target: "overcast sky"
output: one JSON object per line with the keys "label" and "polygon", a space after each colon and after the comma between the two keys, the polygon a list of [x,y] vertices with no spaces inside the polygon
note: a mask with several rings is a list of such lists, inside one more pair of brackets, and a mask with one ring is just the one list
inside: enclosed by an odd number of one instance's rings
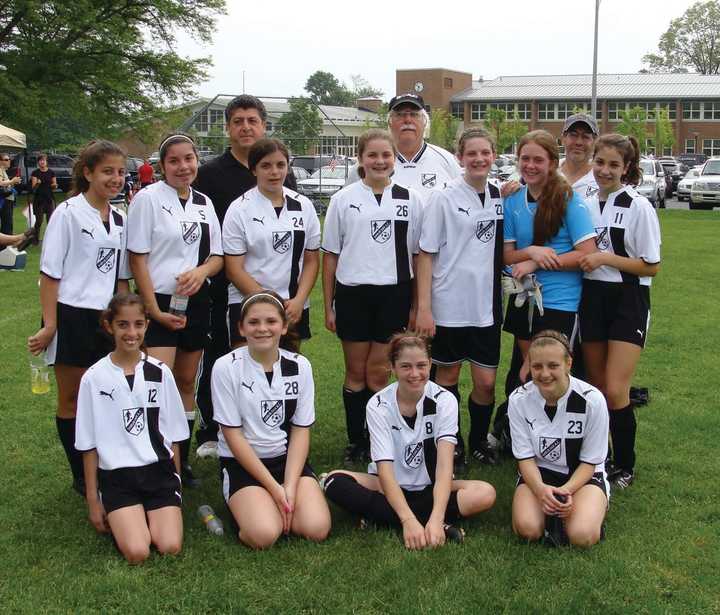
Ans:
{"label": "overcast sky", "polygon": [[[395,69],[445,67],[483,76],[590,73],[592,69],[594,0],[485,0],[365,2],[358,0],[268,0],[227,0],[227,14],[219,19],[212,45],[201,46],[184,36],[179,39],[178,51],[183,55],[212,57],[214,65],[209,69],[210,79],[198,87],[201,96],[242,93],[243,70],[245,74],[245,91],[260,96],[301,96],[307,77],[317,70],[329,71],[350,86],[350,75],[359,74],[384,91],[386,100],[395,93]],[[598,72],[637,72],[642,66],[641,57],[657,48],[657,42],[672,18],[680,17],[693,2],[688,0],[659,1],[601,0]]]}

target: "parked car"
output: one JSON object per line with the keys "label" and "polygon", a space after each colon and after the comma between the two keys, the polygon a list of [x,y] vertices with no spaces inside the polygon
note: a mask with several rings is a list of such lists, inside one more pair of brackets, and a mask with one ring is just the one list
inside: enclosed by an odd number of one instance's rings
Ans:
{"label": "parked car", "polygon": [[690,193],[689,205],[690,209],[711,209],[716,206],[720,206],[720,158],[710,158],[703,166],[698,177],[692,185]]}
{"label": "parked car", "polygon": [[321,156],[317,155],[301,155],[293,156],[290,161],[291,166],[304,168],[312,174],[319,168],[330,165],[330,164],[334,157],[336,166],[342,166],[343,168],[352,166],[349,160],[342,156],[334,156],[325,155]]}
{"label": "parked car", "polygon": [[664,208],[667,188],[667,183],[664,169],[658,161],[650,159],[640,159],[640,166],[643,176],[642,182],[637,189],[640,194],[648,199],[654,207]]}
{"label": "parked car", "polygon": [[[18,192],[29,192],[31,188],[31,183],[30,178],[32,173],[37,167],[38,153],[20,153],[14,157],[7,172],[9,177],[19,176],[22,181],[17,187]],[[55,173],[59,191],[66,192],[70,189],[74,161],[72,157],[64,155],[47,154],[48,167]]]}
{"label": "parked car", "polygon": [[684,176],[687,168],[675,159],[671,157],[663,157],[658,159],[658,162],[662,165],[665,170],[669,172],[671,178],[669,191],[665,193],[667,197],[672,197],[672,195],[677,189],[678,183]]}
{"label": "parked car", "polygon": [[141,165],[142,167],[143,161],[141,158],[131,157],[129,156],[126,161],[126,171],[130,176],[133,183],[138,183],[138,170]]}
{"label": "parked car", "polygon": [[294,175],[296,182],[307,179],[312,175],[308,170],[303,167],[297,166],[291,166],[291,170]]}
{"label": "parked car", "polygon": [[298,181],[298,189],[301,193],[310,198],[329,197],[339,190],[344,186],[347,175],[345,164],[332,167],[328,166],[322,167],[313,173],[310,178]]}
{"label": "parked car", "polygon": [[690,200],[691,188],[697,177],[699,177],[702,167],[698,166],[690,169],[678,184],[677,191],[677,197],[678,201]]}
{"label": "parked car", "polygon": [[703,164],[708,160],[708,156],[701,154],[684,154],[679,154],[676,159],[681,163],[686,165],[689,167],[693,167],[698,166]]}

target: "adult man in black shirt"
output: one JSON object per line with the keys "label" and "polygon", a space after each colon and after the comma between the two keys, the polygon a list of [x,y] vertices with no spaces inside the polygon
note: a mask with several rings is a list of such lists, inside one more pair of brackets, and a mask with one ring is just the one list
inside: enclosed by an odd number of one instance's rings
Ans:
{"label": "adult man in black shirt", "polygon": [[54,205],[53,190],[57,189],[57,180],[54,172],[48,167],[46,155],[40,155],[38,158],[38,168],[31,173],[31,186],[34,191],[34,195],[32,209],[35,216],[35,223],[34,227],[36,232],[35,237],[39,240],[43,215],[45,213],[48,223],[54,209]]}
{"label": "adult man in black shirt", "polygon": [[[256,179],[248,167],[248,154],[252,146],[260,139],[265,137],[267,113],[262,101],[252,95],[242,95],[234,98],[225,109],[226,130],[231,145],[223,154],[200,167],[194,187],[212,199],[221,226],[230,203],[256,185]],[[228,282],[223,270],[211,280],[211,345],[204,353],[197,395],[197,401],[201,416],[200,425],[196,435],[198,456],[217,456],[217,424],[212,420],[213,412],[210,390],[210,376],[215,360],[230,351],[227,327],[228,298],[227,294]],[[294,176],[290,170],[284,183],[289,189],[298,190]]]}

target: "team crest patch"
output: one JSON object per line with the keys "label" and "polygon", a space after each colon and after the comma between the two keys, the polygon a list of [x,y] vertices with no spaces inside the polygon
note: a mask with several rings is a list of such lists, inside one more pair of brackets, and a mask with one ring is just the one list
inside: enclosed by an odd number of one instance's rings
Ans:
{"label": "team crest patch", "polygon": [[391,220],[371,220],[371,235],[374,240],[379,243],[386,243],[391,236]]}
{"label": "team crest patch", "polygon": [[126,432],[132,435],[137,436],[143,431],[145,424],[144,407],[134,407],[134,408],[123,409],[123,419]]}
{"label": "team crest patch", "polygon": [[424,459],[423,448],[423,442],[419,443],[411,444],[405,447],[404,459],[407,466],[411,468],[418,468]]}
{"label": "team crest patch", "polygon": [[181,226],[183,239],[186,244],[190,245],[197,241],[201,234],[199,222],[181,221]]}
{"label": "team crest patch", "polygon": [[282,423],[284,419],[284,405],[283,400],[261,400],[261,416],[264,423],[271,427],[274,427]]}
{"label": "team crest patch", "polygon": [[290,231],[285,231],[283,232],[273,232],[272,239],[273,245],[273,249],[277,252],[281,254],[285,253],[290,249],[292,241],[291,242],[292,235]]}
{"label": "team crest patch", "polygon": [[437,174],[433,173],[422,173],[421,176],[421,182],[423,187],[431,188],[436,186],[437,182]]}
{"label": "team crest patch", "polygon": [[610,246],[610,240],[608,231],[608,227],[595,227],[596,237],[595,241],[597,246],[600,250],[607,250]]}
{"label": "team crest patch", "polygon": [[539,440],[540,446],[540,453],[542,457],[552,462],[556,462],[560,459],[562,450],[562,438],[549,438],[540,436]]}
{"label": "team crest patch", "polygon": [[495,221],[492,220],[488,221],[478,221],[476,227],[475,233],[477,238],[481,241],[486,243],[493,239],[495,232]]}
{"label": "team crest patch", "polygon": [[585,193],[585,198],[591,197],[592,196],[598,192],[599,192],[599,188],[596,188],[592,186],[587,186]]}
{"label": "team crest patch", "polygon": [[96,268],[103,273],[107,273],[113,269],[115,265],[116,251],[114,248],[99,248],[98,251],[96,261]]}

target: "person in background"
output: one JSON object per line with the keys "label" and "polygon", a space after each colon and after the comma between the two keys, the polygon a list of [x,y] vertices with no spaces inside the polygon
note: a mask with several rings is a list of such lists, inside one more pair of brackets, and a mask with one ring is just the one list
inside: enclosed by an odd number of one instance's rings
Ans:
{"label": "person in background", "polygon": [[143,160],[143,164],[138,168],[138,180],[140,185],[139,188],[141,189],[146,187],[154,182],[154,167],[150,164],[149,160],[146,156]]}
{"label": "person in background", "polygon": [[39,240],[42,223],[43,214],[46,216],[48,224],[55,207],[53,191],[57,189],[57,180],[54,172],[48,167],[47,156],[43,154],[38,156],[38,167],[31,173],[31,188],[34,192],[32,210],[35,217],[35,222],[34,226],[36,233],[36,241]]}
{"label": "person in background", "polygon": [[15,192],[14,187],[21,182],[21,178],[17,176],[9,179],[7,173],[11,160],[9,154],[0,151],[0,234],[13,235],[13,210],[15,202]]}
{"label": "person in background", "polygon": [[[230,144],[227,150],[221,155],[200,166],[194,187],[211,198],[218,220],[222,226],[229,205],[243,194],[256,186],[256,178],[249,168],[248,156],[251,148],[259,140],[265,137],[267,113],[264,103],[255,96],[244,94],[232,99],[225,108],[225,128]],[[203,356],[197,394],[197,401],[200,412],[200,426],[196,433],[197,453],[199,457],[217,457],[217,439],[218,427],[213,420],[213,408],[210,390],[210,375],[215,361],[230,350],[227,321],[228,305],[228,281],[224,269],[211,279],[210,295],[211,307],[210,343]],[[295,191],[297,187],[291,167],[284,182],[285,187]]]}

